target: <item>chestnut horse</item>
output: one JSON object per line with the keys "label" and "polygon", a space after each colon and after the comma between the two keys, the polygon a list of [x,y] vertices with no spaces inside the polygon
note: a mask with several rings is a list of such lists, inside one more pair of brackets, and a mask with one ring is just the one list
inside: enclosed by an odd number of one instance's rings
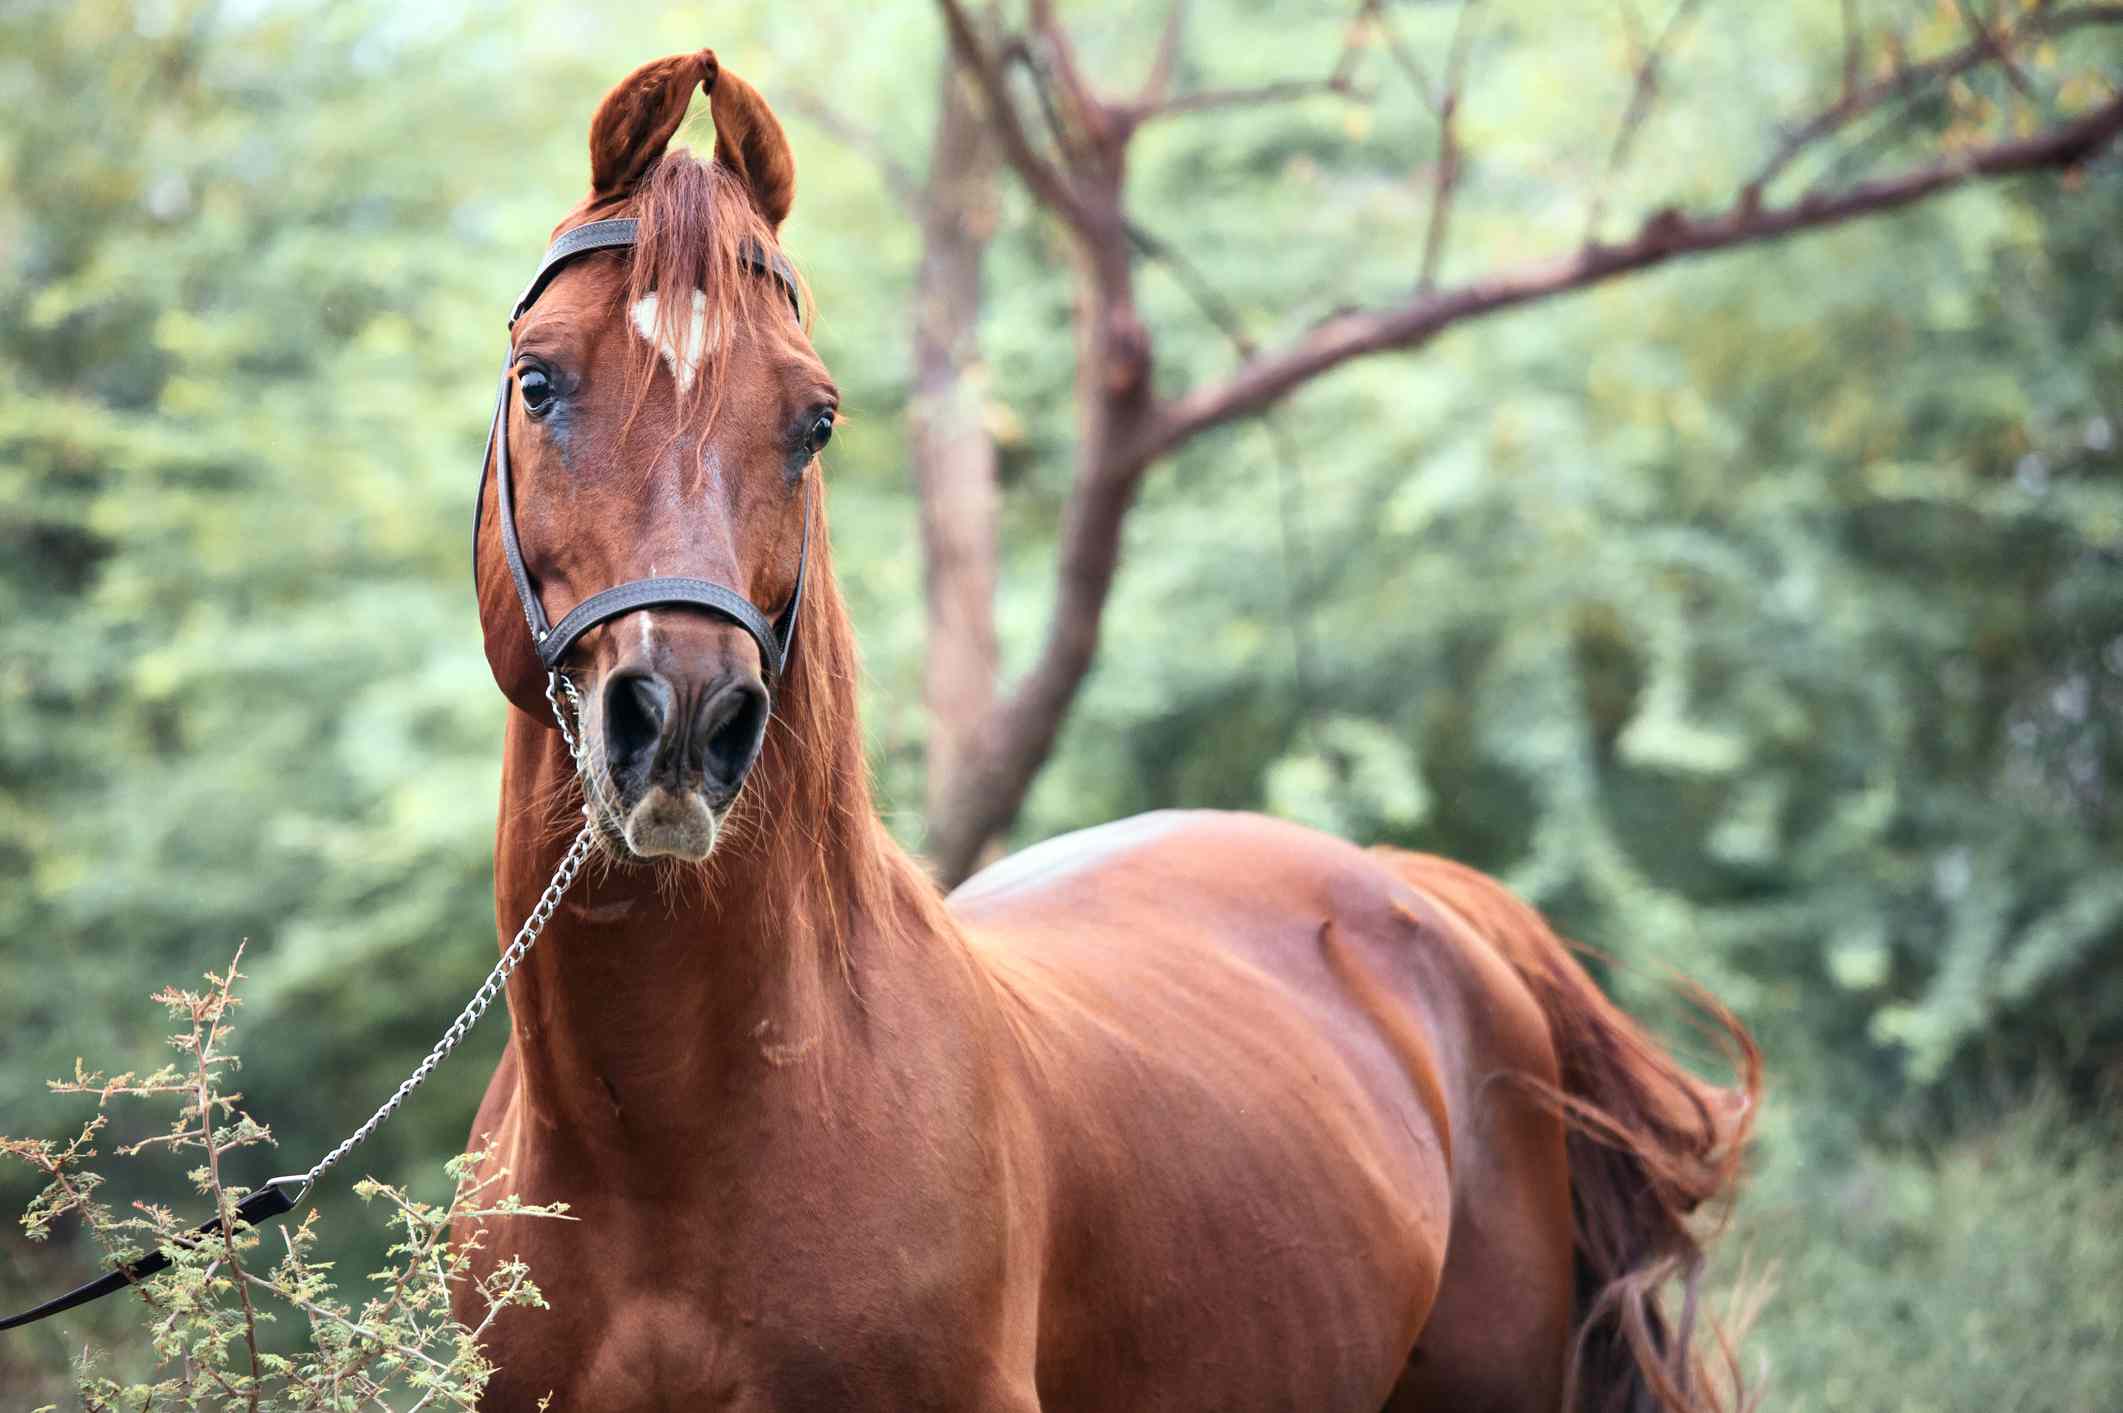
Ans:
{"label": "chestnut horse", "polygon": [[[837,394],[782,286],[776,233],[793,200],[793,161],[761,96],[703,51],[648,64],[610,92],[591,123],[592,190],[555,233],[615,217],[639,222],[635,243],[570,260],[513,329],[505,439],[527,588],[553,619],[607,586],[657,574],[722,584],[773,614],[801,595],[787,662],[727,615],[668,603],[613,617],[579,637],[560,664],[581,700],[582,778],[545,705],[546,680],[504,556],[493,476],[482,494],[478,587],[488,658],[510,703],[495,869],[502,923],[527,915],[586,812],[602,858],[508,985],[513,1034],[473,1129],[514,1192],[571,1205],[573,1222],[495,1220],[480,1260],[524,1257],[554,1309],[494,1326],[487,1407],[576,1409],[1449,1410],[1716,1406],[1691,1329],[1701,1251],[1689,1214],[1732,1189],[1759,1076],[1752,1043],[1712,1002],[1707,1011],[1740,1060],[1735,1090],[1693,1079],[1601,994],[1539,917],[1485,876],[1436,858],[1354,845],[1265,817],[1216,813],[1153,814],[1045,843],[990,868],[946,899],[884,830],[873,807],[856,709],[857,656],[827,548],[821,446],[832,431]],[[666,150],[697,88],[711,99],[714,157]],[[1682,1279],[1687,1313],[1669,1322],[1657,1292]]]}

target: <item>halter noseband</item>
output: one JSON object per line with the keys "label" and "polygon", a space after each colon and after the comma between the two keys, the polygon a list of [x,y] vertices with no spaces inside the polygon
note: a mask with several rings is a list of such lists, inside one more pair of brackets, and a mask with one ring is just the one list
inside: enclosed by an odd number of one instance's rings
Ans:
{"label": "halter noseband", "polygon": [[[756,641],[767,677],[778,676],[792,646],[804,587],[808,560],[809,508],[807,500],[794,589],[778,620],[772,621],[737,590],[713,581],[688,577],[657,577],[633,580],[590,595],[551,625],[531,580],[516,529],[508,458],[507,417],[512,383],[510,358],[505,360],[475,508],[473,551],[475,583],[477,578],[478,538],[489,466],[496,482],[500,539],[537,655],[547,671],[555,671],[572,644],[592,626],[646,606],[672,604],[700,607],[738,624]],[[554,242],[509,316],[511,330],[568,262],[594,251],[631,248],[637,243],[638,221],[608,218],[568,230]],[[750,269],[777,279],[800,314],[796,282],[786,260],[747,241],[740,256]]]}

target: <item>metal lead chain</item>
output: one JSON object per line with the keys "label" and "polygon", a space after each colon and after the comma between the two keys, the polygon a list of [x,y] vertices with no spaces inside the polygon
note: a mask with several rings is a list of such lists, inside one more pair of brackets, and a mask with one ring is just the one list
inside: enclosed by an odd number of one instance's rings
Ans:
{"label": "metal lead chain", "polygon": [[[571,679],[556,671],[549,672],[545,695],[550,704],[576,770],[579,781],[587,785],[583,749],[570,723],[571,714],[579,726],[582,709],[582,703],[575,685]],[[563,705],[559,696],[563,690],[573,711]],[[587,794],[585,807],[587,812]]]}
{"label": "metal lead chain", "polygon": [[[594,847],[594,826],[586,819],[534,908],[479,988],[426,1057],[367,1121],[305,1172],[271,1179],[266,1186],[278,1187],[299,1185],[300,1191],[292,1200],[299,1202],[317,1180],[380,1127],[458,1045],[502,991],[507,978],[516,969],[549,922]],[[579,778],[583,779],[584,761],[575,728],[579,725],[580,699],[573,682],[556,672],[550,673],[546,691]],[[571,713],[560,699],[563,691],[575,710]]]}

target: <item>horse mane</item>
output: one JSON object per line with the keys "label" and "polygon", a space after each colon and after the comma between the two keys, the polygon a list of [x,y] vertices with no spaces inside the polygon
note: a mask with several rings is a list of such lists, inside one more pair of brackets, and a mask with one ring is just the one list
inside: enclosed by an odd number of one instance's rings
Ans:
{"label": "horse mane", "polygon": [[822,483],[806,490],[812,496],[811,561],[792,652],[774,692],[775,704],[752,784],[741,795],[727,823],[735,826],[727,846],[716,850],[704,866],[712,870],[752,849],[762,851],[768,895],[784,899],[791,923],[810,923],[828,942],[845,977],[854,984],[849,947],[858,919],[873,942],[894,946],[961,935],[932,877],[892,837],[877,816],[857,700],[860,665],[854,630],[839,590],[831,556]]}
{"label": "horse mane", "polygon": [[[886,945],[957,933],[932,879],[891,837],[877,818],[857,701],[860,666],[854,631],[836,582],[822,478],[813,471],[800,492],[810,499],[810,559],[795,639],[780,680],[773,684],[774,706],[754,775],[727,819],[728,839],[702,866],[711,880],[725,868],[760,867],[763,887],[782,904],[792,930],[809,926],[825,939],[843,975],[854,984],[850,947],[856,920]],[[752,260],[780,253],[775,233],[754,207],[742,180],[724,164],[674,148],[656,161],[632,195],[627,212],[640,222],[624,296],[629,311],[650,293],[658,293],[652,338],[638,340],[629,375],[629,427],[653,387],[660,347],[687,348],[693,325],[692,290],[701,291],[704,338],[700,368],[687,387],[676,389],[675,436],[706,429],[719,413],[735,338],[751,321],[790,318],[786,289],[778,279],[760,275]],[[795,273],[807,331],[811,304],[808,287]],[[685,291],[688,299],[661,297],[661,291]]]}

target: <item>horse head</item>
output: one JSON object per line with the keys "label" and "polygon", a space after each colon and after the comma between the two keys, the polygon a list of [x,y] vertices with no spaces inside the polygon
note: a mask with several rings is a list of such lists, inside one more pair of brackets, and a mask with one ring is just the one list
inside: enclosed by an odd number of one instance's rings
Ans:
{"label": "horse head", "polygon": [[[705,50],[644,65],[607,94],[590,125],[591,191],[554,231],[556,242],[620,230],[626,238],[549,260],[514,319],[477,535],[478,588],[487,655],[501,689],[517,707],[543,718],[549,669],[564,675],[580,707],[584,777],[592,821],[607,848],[624,858],[706,859],[760,752],[803,581],[820,452],[833,430],[838,395],[800,320],[800,290],[775,241],[794,194],[794,165],[782,129],[758,93]],[[697,88],[709,94],[715,134],[713,159],[668,149]]]}

